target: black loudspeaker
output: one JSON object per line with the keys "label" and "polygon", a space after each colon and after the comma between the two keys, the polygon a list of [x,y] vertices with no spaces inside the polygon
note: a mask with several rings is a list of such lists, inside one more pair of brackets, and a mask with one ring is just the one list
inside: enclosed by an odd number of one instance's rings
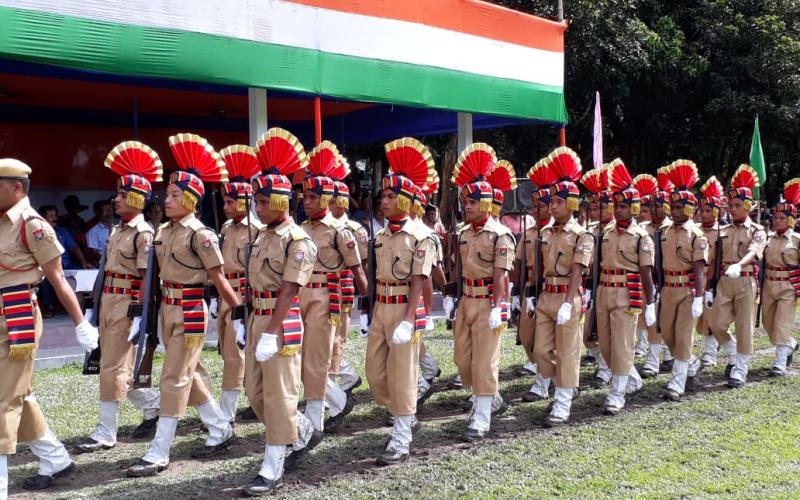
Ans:
{"label": "black loudspeaker", "polygon": [[528,178],[517,178],[517,182],[518,186],[516,190],[512,191],[512,195],[507,195],[504,201],[503,208],[503,213],[510,214],[529,213],[532,206],[532,194],[535,190],[533,185]]}

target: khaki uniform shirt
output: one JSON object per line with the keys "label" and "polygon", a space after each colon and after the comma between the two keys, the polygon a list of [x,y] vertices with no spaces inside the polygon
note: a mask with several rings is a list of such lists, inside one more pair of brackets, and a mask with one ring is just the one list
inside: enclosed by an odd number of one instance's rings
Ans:
{"label": "khaki uniform shirt", "polygon": [[417,275],[426,278],[430,276],[436,255],[435,243],[431,237],[432,230],[420,222],[409,218],[403,227],[397,233],[391,233],[387,227],[377,232],[375,245],[376,259],[376,277],[378,281],[388,282],[409,281],[413,275]]}
{"label": "khaki uniform shirt", "polygon": [[139,269],[147,269],[147,255],[154,237],[154,230],[144,219],[143,215],[139,214],[130,221],[121,223],[113,227],[105,250],[106,259],[104,272],[107,272],[140,276]]}
{"label": "khaki uniform shirt", "polygon": [[[250,241],[254,241],[263,225],[259,222],[251,220],[249,227],[246,218],[238,222],[231,220],[226,221],[221,228],[222,241],[221,250],[224,261],[223,269],[225,274],[244,273],[244,268],[245,252],[246,246]],[[250,230],[248,235],[248,226]]]}
{"label": "khaki uniform shirt", "polygon": [[708,273],[710,265],[714,262],[716,253],[715,252],[716,246],[716,242],[718,238],[718,233],[719,225],[716,221],[713,226],[709,228],[707,228],[700,226],[703,233],[707,240],[708,244],[708,257],[706,267],[706,273]]}
{"label": "khaki uniform shirt", "polygon": [[[720,231],[720,237],[722,240],[722,250],[723,264],[726,265],[737,262],[749,252],[754,251],[758,260],[762,258],[766,242],[766,234],[762,226],[758,225],[748,217],[742,225],[732,224],[722,227]],[[741,267],[743,272],[753,272],[753,264]]]}
{"label": "khaki uniform shirt", "polygon": [[770,234],[768,243],[764,251],[764,258],[766,266],[777,267],[797,267],[800,263],[800,234],[790,229],[781,235],[774,232]]}
{"label": "khaki uniform shirt", "polygon": [[23,284],[34,285],[38,283],[43,279],[44,273],[40,266],[60,257],[64,250],[57,238],[53,227],[47,222],[31,207],[29,199],[25,197],[5,213],[0,219],[0,288]]}
{"label": "khaki uniform shirt", "polygon": [[162,224],[159,228],[155,238],[156,252],[160,267],[160,277],[163,281],[176,283],[198,285],[205,284],[208,278],[206,270],[223,265],[224,260],[218,244],[218,239],[215,233],[200,222],[193,214],[189,214],[177,222],[169,222]]}
{"label": "khaki uniform shirt", "polygon": [[575,219],[571,218],[563,227],[558,228],[553,221],[542,229],[542,257],[543,263],[542,267],[544,277],[568,277],[571,273],[571,266],[576,263],[588,268],[591,261],[594,247],[594,240],[592,236],[586,229],[579,225]]}
{"label": "khaki uniform shirt", "polygon": [[489,217],[484,226],[476,232],[472,225],[467,225],[465,229],[460,233],[459,246],[461,254],[462,270],[462,277],[468,279],[475,279],[492,278],[496,267],[508,271],[512,270],[514,257],[514,238],[510,230],[492,217]]}
{"label": "khaki uniform shirt", "polygon": [[604,228],[602,238],[602,251],[601,269],[615,270],[620,269],[631,272],[638,273],[642,266],[653,266],[653,256],[654,250],[653,241],[645,229],[632,220],[629,226],[621,234],[615,223]]}
{"label": "khaki uniform shirt", "polygon": [[334,272],[361,264],[361,258],[355,237],[352,231],[336,219],[332,214],[328,213],[321,220],[313,220],[309,219],[303,222],[301,226],[305,232],[309,235],[318,248],[317,255],[317,260],[314,266],[314,272]]}
{"label": "khaki uniform shirt", "polygon": [[252,252],[249,264],[250,283],[253,289],[260,291],[268,290],[275,291],[280,289],[284,281],[298,284],[302,289],[308,281],[317,259],[317,248],[311,240],[308,234],[290,218],[273,228],[265,227],[261,230]]}
{"label": "khaki uniform shirt", "polygon": [[701,228],[690,219],[680,225],[673,223],[661,236],[661,242],[663,267],[665,271],[673,271],[684,272],[693,270],[693,262],[700,261],[706,264],[708,260],[708,241]]}
{"label": "khaki uniform shirt", "polygon": [[341,223],[351,231],[355,236],[359,253],[362,260],[366,259],[368,256],[369,232],[365,227],[358,222],[350,219],[345,213],[343,216],[338,219]]}

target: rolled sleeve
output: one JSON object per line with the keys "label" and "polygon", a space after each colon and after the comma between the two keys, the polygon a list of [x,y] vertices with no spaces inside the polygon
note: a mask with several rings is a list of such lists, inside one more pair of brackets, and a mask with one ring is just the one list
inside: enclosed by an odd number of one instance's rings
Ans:
{"label": "rolled sleeve", "polygon": [[584,267],[588,267],[592,260],[595,242],[593,237],[590,233],[586,232],[579,235],[578,238],[573,258],[572,264],[579,264]]}
{"label": "rolled sleeve", "polygon": [[652,238],[648,235],[643,235],[640,242],[639,249],[639,253],[638,258],[640,267],[650,266],[654,266],[654,243]]}
{"label": "rolled sleeve", "polygon": [[64,253],[64,249],[59,242],[52,226],[42,219],[34,218],[26,222],[26,234],[29,249],[37,263],[41,266],[59,257]]}
{"label": "rolled sleeve", "polygon": [[297,284],[303,288],[308,282],[313,271],[317,256],[316,246],[309,245],[309,240],[297,240],[289,242],[289,247],[282,277],[283,281]]}
{"label": "rolled sleeve", "polygon": [[342,257],[345,266],[349,268],[360,265],[361,263],[361,257],[355,236],[351,230],[346,228],[343,228],[337,232],[337,237],[339,241],[338,249]]}
{"label": "rolled sleeve", "polygon": [[221,251],[219,247],[219,242],[217,237],[211,230],[200,230],[195,233],[195,247],[198,255],[205,269],[211,269],[222,265],[224,261]]}
{"label": "rolled sleeve", "polygon": [[420,275],[426,278],[430,276],[436,255],[435,244],[431,238],[426,238],[416,244],[412,261],[412,275]]}
{"label": "rolled sleeve", "polygon": [[514,252],[514,245],[513,236],[505,234],[498,237],[495,243],[495,260],[494,267],[509,271],[513,268]]}

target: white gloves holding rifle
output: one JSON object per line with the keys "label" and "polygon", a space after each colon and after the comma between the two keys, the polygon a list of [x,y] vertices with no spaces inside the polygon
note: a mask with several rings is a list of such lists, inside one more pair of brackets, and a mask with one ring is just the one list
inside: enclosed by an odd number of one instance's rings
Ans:
{"label": "white gloves holding rifle", "polygon": [[403,321],[394,329],[392,340],[395,345],[405,344],[411,341],[412,335],[414,331],[414,325],[407,321]]}
{"label": "white gloves holding rifle", "polygon": [[653,326],[656,322],[656,307],[655,303],[651,303],[646,305],[645,312],[645,322],[647,327]]}
{"label": "white gloves holding rifle", "polygon": [[698,318],[702,315],[703,311],[703,297],[697,296],[693,299],[692,305],[691,312],[693,318]]}
{"label": "white gloves holding rifle", "polygon": [[142,318],[139,316],[135,316],[132,320],[131,328],[130,329],[128,339],[129,342],[133,342],[140,329],[141,321]]}
{"label": "white gloves holding rifle", "polygon": [[244,325],[242,319],[236,319],[233,324],[236,337],[236,341],[240,346],[244,346],[246,342],[246,334]]}
{"label": "white gloves holding rifle", "polygon": [[707,308],[711,308],[713,306],[714,298],[713,292],[711,290],[707,290],[704,295],[705,295],[705,304]]}
{"label": "white gloves holding rifle", "polygon": [[739,263],[735,263],[728,266],[725,272],[725,275],[730,278],[737,278],[741,276],[741,267],[742,267]]}
{"label": "white gloves holding rifle", "polygon": [[557,314],[557,322],[556,320],[557,325],[563,325],[567,323],[570,319],[572,314],[573,304],[565,302],[560,307]]}
{"label": "white gloves holding rifle", "polygon": [[502,324],[501,311],[501,307],[495,307],[491,309],[488,321],[489,327],[493,330],[497,328]]}
{"label": "white gloves holding rifle", "polygon": [[453,320],[452,314],[455,306],[453,297],[449,296],[445,296],[443,299],[443,309],[447,318]]}

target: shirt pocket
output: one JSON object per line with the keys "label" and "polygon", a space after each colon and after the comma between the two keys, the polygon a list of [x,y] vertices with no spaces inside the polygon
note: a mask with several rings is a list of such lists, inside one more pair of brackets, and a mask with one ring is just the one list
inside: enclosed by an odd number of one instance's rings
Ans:
{"label": "shirt pocket", "polygon": [[262,247],[258,256],[261,262],[260,269],[265,267],[278,276],[282,276],[284,271],[286,255],[284,249],[281,245],[276,242],[264,248]]}
{"label": "shirt pocket", "polygon": [[341,268],[343,262],[343,258],[336,248],[334,239],[336,233],[326,234],[322,241],[316,242],[318,250],[317,253],[317,261],[324,269],[331,270],[337,270]]}

